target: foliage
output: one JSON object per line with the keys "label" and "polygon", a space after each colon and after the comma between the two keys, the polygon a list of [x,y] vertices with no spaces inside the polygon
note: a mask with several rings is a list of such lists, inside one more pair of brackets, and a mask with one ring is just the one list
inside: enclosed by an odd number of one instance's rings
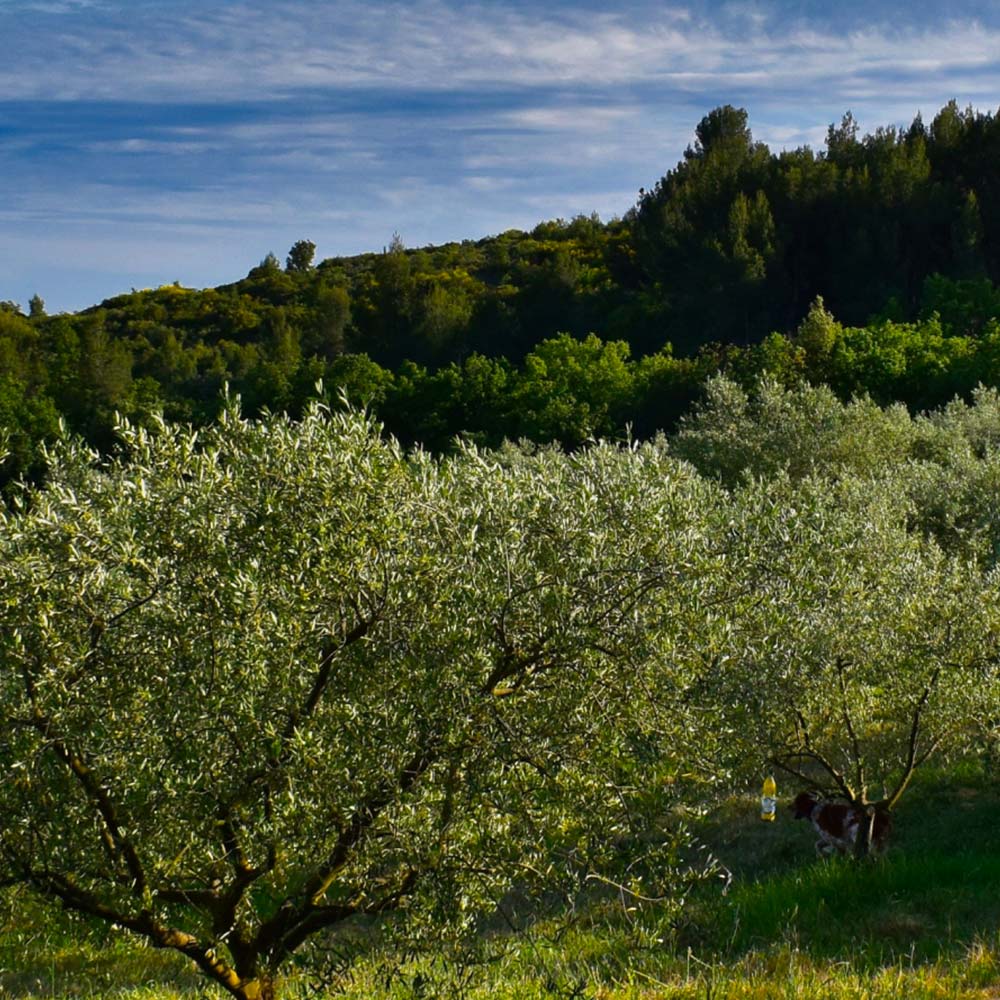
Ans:
{"label": "foliage", "polygon": [[307,240],[299,240],[292,246],[286,259],[286,270],[290,272],[307,272],[312,268],[316,248],[314,242]]}
{"label": "foliage", "polygon": [[723,650],[719,659],[720,702],[732,712],[733,725],[745,732],[753,729],[769,760],[792,775],[857,803],[879,802],[890,809],[897,804],[917,768],[938,751],[964,751],[975,742],[978,712],[991,711],[1000,698],[997,667],[998,623],[995,612],[995,583],[962,558],[949,558],[933,543],[908,530],[904,492],[897,476],[877,480],[850,476],[837,481],[811,476],[792,488],[779,479],[764,486],[750,483],[738,492],[744,517],[732,530],[746,536],[745,560],[755,569],[755,604],[738,627],[741,635],[734,651]]}
{"label": "foliage", "polygon": [[[198,290],[169,285],[115,297],[77,315],[48,316],[38,295],[25,318],[16,302],[0,309],[0,376],[11,378],[100,449],[111,446],[115,411],[141,422],[161,407],[169,418],[203,423],[215,417],[224,383],[241,394],[251,414],[266,408],[301,413],[318,379],[345,388],[364,366],[378,385],[371,402],[396,435],[445,451],[458,433],[488,444],[525,435],[575,446],[589,436],[669,431],[699,393],[702,379],[721,369],[748,386],[764,371],[789,387],[802,379],[828,384],[843,398],[866,393],[881,404],[900,400],[915,409],[934,407],[1000,380],[1000,194],[994,177],[1000,119],[948,104],[927,127],[918,117],[908,129],[886,128],[861,138],[851,114],[829,129],[825,150],[800,149],[774,154],[753,138],[745,110],[724,106],[705,115],[685,156],[620,220],[583,216],[442,246],[407,248],[397,234],[383,252],[314,261],[315,244],[297,240],[282,266],[273,253],[233,285]],[[4,481],[37,472],[36,446],[54,435],[50,421],[9,406],[4,415],[22,443],[4,469]],[[555,373],[545,356],[563,355],[572,373]],[[611,352],[621,355],[617,374],[608,369]]]}
{"label": "foliage", "polygon": [[704,399],[683,419],[671,445],[677,454],[693,463],[703,472],[732,485],[746,475],[770,477],[782,470],[798,480],[814,469],[829,474],[845,472],[870,473],[900,457],[912,436],[912,421],[901,405],[882,410],[865,396],[844,405],[828,386],[801,385],[790,390],[768,376],[760,379],[750,392],[724,375],[708,380]]}
{"label": "foliage", "polygon": [[[333,930],[349,948],[366,919],[398,911],[406,929],[439,934],[442,920],[468,924],[516,882],[522,892],[573,886],[616,863],[615,842],[646,829],[662,800],[640,794],[636,766],[668,759],[672,731],[642,693],[663,684],[659,664],[688,659],[698,598],[717,576],[701,522],[707,485],[657,450],[596,449],[571,459],[553,451],[498,459],[470,450],[440,465],[419,454],[407,459],[357,413],[330,413],[314,405],[299,424],[278,416],[248,423],[231,408],[203,434],[158,422],[151,431],[121,424],[122,455],[107,463],[72,441],[54,450],[47,488],[22,495],[3,522],[0,760],[3,771],[2,878],[16,880],[68,908],[182,952],[234,997],[268,997],[278,972],[317,932]],[[681,836],[665,835],[653,895],[679,892]]]}
{"label": "foliage", "polygon": [[918,767],[938,750],[960,751],[978,742],[1000,700],[994,566],[997,552],[988,493],[996,478],[992,436],[1000,430],[996,392],[980,390],[972,407],[958,402],[941,412],[912,420],[901,406],[881,411],[867,397],[842,405],[827,388],[804,385],[790,390],[764,379],[751,394],[721,377],[710,383],[706,401],[685,423],[672,443],[674,451],[732,488],[732,557],[753,595],[745,614],[733,623],[733,643],[719,648],[704,684],[730,718],[726,732],[745,734],[732,744],[752,768],[772,762],[803,781],[867,804],[870,789],[880,787],[881,802],[892,809]]}
{"label": "foliage", "polygon": [[[462,938],[513,889],[529,900],[554,891],[573,899],[596,878],[634,899],[682,900],[700,870],[670,804],[700,808],[771,766],[860,802],[895,807],[916,770],[936,753],[949,759],[992,752],[998,711],[995,479],[1000,407],[994,390],[920,418],[861,399],[842,405],[827,388],[761,381],[752,393],[721,377],[674,440],[576,450],[460,447],[450,458],[404,453],[359,413],[312,404],[299,422],[278,414],[247,421],[232,406],[202,432],[154,419],[150,430],[121,423],[119,454],[108,460],[68,439],[50,454],[47,486],[16,493],[3,522],[0,568],[2,727],[3,874],[72,909],[185,953],[235,997],[266,996],[293,955],[309,957],[315,936],[346,956],[371,945],[370,919],[393,917],[388,929],[412,939]],[[565,340],[559,358],[597,351],[611,374],[624,372],[625,352]]]}

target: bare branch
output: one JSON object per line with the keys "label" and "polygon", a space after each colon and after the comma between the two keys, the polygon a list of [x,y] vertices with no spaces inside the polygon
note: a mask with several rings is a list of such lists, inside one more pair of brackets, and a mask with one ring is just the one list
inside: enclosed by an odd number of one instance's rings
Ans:
{"label": "bare branch", "polygon": [[784,751],[783,753],[773,755],[770,759],[774,765],[789,773],[804,779],[811,784],[815,784],[814,780],[800,771],[793,770],[789,762],[797,758],[811,760],[821,767],[830,777],[838,791],[852,803],[857,801],[857,796],[844,775],[822,754],[810,749]]}
{"label": "bare branch", "polygon": [[801,746],[774,755],[770,760],[778,767],[803,779],[812,784],[814,779],[791,769],[787,762],[797,758],[813,760],[831,777],[837,790],[852,803],[857,801],[857,797],[843,773],[837,769],[827,757],[814,749],[811,740],[808,724],[801,710],[796,708],[795,712],[797,741]]}
{"label": "bare branch", "polygon": [[861,750],[860,743],[853,725],[849,706],[845,675],[845,668],[848,664],[844,657],[838,656],[835,662],[841,696],[841,704],[842,714],[848,736],[850,740],[855,764],[857,785],[862,802],[867,797],[867,784],[865,776],[863,755]]}
{"label": "bare branch", "polygon": [[914,708],[907,745],[907,757],[903,773],[895,788],[886,799],[886,807],[891,810],[898,802],[909,783],[917,767],[927,759],[940,743],[940,738],[934,741],[920,756],[917,752],[917,747],[923,712],[940,676],[941,668],[939,665],[933,672]]}

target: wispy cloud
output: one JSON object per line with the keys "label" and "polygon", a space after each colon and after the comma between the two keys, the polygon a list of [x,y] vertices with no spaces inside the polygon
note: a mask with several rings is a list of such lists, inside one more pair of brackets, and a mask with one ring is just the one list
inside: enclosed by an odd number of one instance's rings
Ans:
{"label": "wispy cloud", "polygon": [[642,114],[641,107],[608,107],[597,105],[562,105],[564,106],[530,107],[504,112],[499,116],[499,120],[517,127],[547,132],[556,131],[580,131],[584,128],[589,132],[599,132],[611,130],[628,120],[636,121]]}
{"label": "wispy cloud", "polygon": [[13,6],[20,7],[25,11],[49,15],[61,15],[77,13],[102,7],[102,0],[26,0],[21,4],[14,3]]}
{"label": "wispy cloud", "polygon": [[[997,69],[1000,27],[966,20],[937,25],[879,26],[846,34],[768,18],[764,5],[731,5],[721,19],[679,18],[676,10],[600,13],[556,5],[546,10],[425,0],[410,3],[364,4],[351,0],[325,5],[291,0],[261,4],[245,2],[194,6],[186,2],[94,8],[87,31],[55,30],[41,37],[24,24],[0,74],[0,84],[7,95],[21,98],[179,100],[268,99],[299,91],[366,88],[449,91],[467,88],[585,86],[589,88],[662,82],[701,84],[709,77],[761,86],[772,80],[798,80],[803,87],[835,74],[846,81],[876,65],[889,72],[947,74],[966,69]],[[87,5],[59,3],[48,6],[74,12],[79,22]],[[23,6],[24,23],[40,5]]]}

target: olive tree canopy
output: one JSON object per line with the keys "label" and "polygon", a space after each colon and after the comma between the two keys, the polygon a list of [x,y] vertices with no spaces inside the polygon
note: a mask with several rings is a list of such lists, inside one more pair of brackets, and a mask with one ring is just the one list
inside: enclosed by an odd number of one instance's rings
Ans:
{"label": "olive tree canopy", "polygon": [[570,859],[580,872],[598,864],[606,844],[644,827],[643,808],[663,807],[642,791],[637,761],[670,757],[664,714],[648,715],[649,689],[688,669],[702,617],[693,610],[720,600],[717,555],[703,525],[714,488],[656,448],[598,447],[576,456],[515,454],[504,461],[470,450],[444,462],[403,454],[363,414],[330,412],[317,403],[299,423],[276,415],[248,422],[230,405],[216,426],[201,432],[161,423],[150,430],[120,425],[121,455],[108,461],[71,442],[54,450],[46,487],[25,492],[0,522],[0,879],[21,882],[59,904],[186,954],[218,985],[242,1000],[275,995],[278,971],[317,934],[333,934],[364,914],[471,915],[517,880],[551,878],[555,859]]}

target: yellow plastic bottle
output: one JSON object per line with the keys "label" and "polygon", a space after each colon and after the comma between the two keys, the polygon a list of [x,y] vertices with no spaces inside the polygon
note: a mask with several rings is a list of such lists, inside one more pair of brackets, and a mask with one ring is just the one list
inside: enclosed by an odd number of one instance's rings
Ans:
{"label": "yellow plastic bottle", "polygon": [[775,821],[776,815],[776,783],[773,775],[769,775],[764,781],[763,785],[761,801],[761,820],[771,822]]}

